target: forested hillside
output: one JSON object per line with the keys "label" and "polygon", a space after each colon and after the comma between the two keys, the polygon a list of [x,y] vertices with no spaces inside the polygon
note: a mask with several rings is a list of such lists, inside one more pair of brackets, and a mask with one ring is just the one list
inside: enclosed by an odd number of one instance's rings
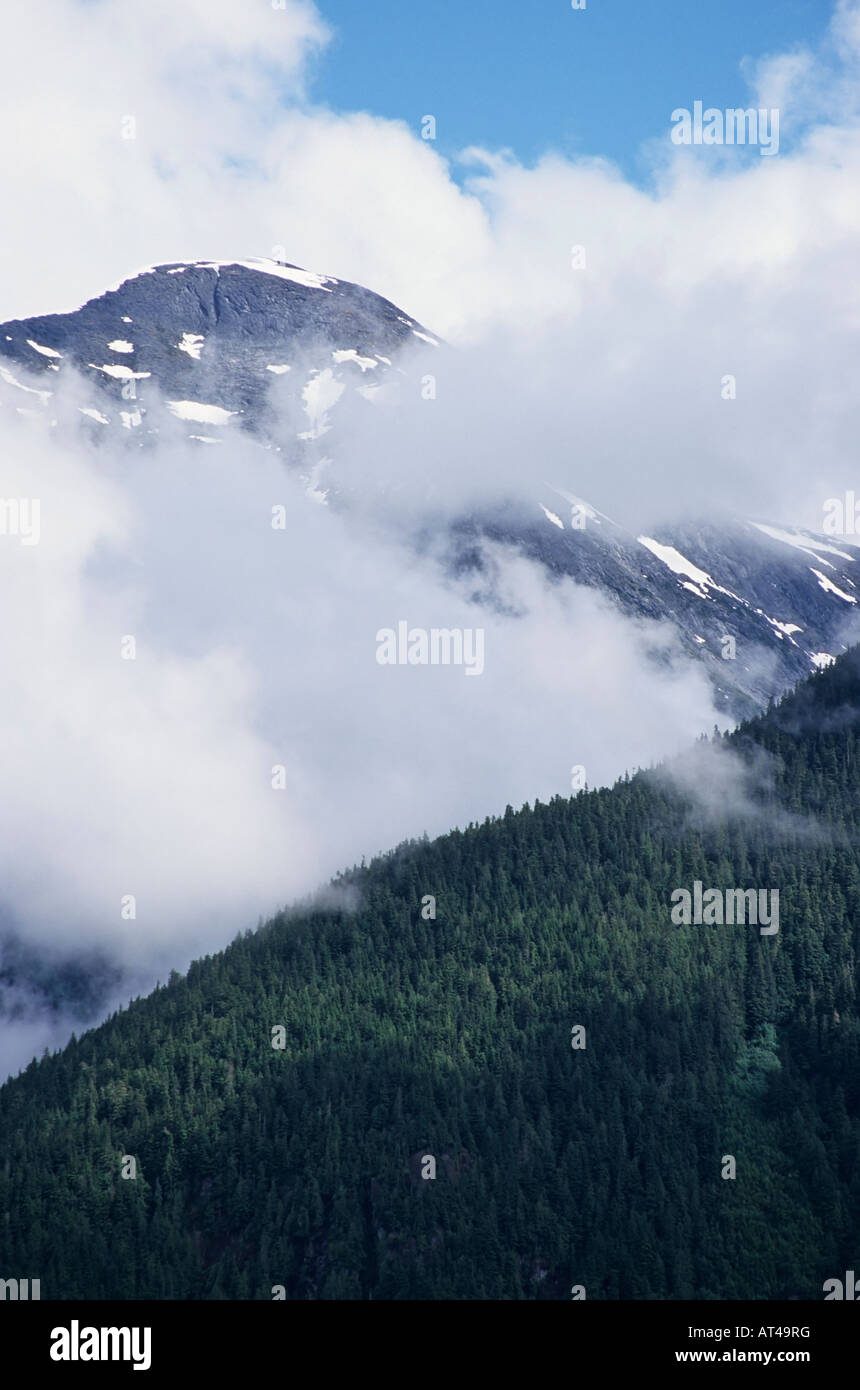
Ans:
{"label": "forested hillside", "polygon": [[[276,1285],[291,1299],[569,1299],[576,1285],[591,1299],[822,1297],[822,1282],[860,1264],[860,1022],[857,999],[860,928],[860,661],[855,651],[720,744],[755,769],[755,792],[703,808],[659,773],[638,773],[610,789],[557,800],[394,851],[341,879],[344,905],[283,916],[191,969],[0,1089],[0,1276],[41,1278],[42,1298],[271,1298]],[[766,937],[754,925],[673,926],[670,895],[698,879],[707,887],[780,889],[780,932]],[[136,1178],[122,1177],[124,1156],[136,1159]],[[736,1159],[736,1178],[723,1178],[726,1155]],[[700,746],[704,767],[718,753]]]}

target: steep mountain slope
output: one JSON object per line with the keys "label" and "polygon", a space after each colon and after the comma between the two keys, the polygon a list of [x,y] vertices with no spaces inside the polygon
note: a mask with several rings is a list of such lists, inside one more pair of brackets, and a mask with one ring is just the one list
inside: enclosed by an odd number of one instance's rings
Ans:
{"label": "steep mountain slope", "polygon": [[[607,790],[558,800],[395,851],[339,881],[340,900],[287,915],[244,937],[0,1089],[0,1269],[42,1279],[42,1297],[271,1298],[276,1287],[289,1298],[567,1298],[577,1284],[592,1298],[821,1298],[823,1281],[855,1266],[860,1242],[860,778],[860,653],[855,649],[774,709],[713,746],[701,744],[678,784],[706,787],[707,808],[660,774],[638,774]],[[779,932],[765,936],[756,925],[673,925],[672,893],[704,887],[780,890]]]}
{"label": "steep mountain slope", "polygon": [[[80,375],[79,423],[93,439],[110,445],[119,436],[153,446],[159,437],[158,400],[201,448],[216,445],[238,429],[273,448],[306,479],[308,500],[346,508],[369,484],[351,468],[347,403],[372,411],[383,385],[404,382],[408,348],[447,352],[439,340],[393,304],[366,289],[275,260],[163,264],[142,272],[74,312],[0,324],[0,410],[52,414],[70,367]],[[533,504],[488,500],[469,517],[434,516],[430,501],[415,545],[443,545],[452,570],[492,577],[485,543],[498,541],[538,561],[550,573],[601,590],[629,616],[671,622],[689,659],[704,664],[719,706],[737,717],[748,717],[860,636],[857,544],[792,529],[742,521],[658,528],[654,536],[631,535],[573,493],[556,493],[536,481]],[[395,511],[389,524],[402,525]]]}
{"label": "steep mountain slope", "polygon": [[159,265],[142,272],[71,313],[0,323],[0,400],[10,408],[34,406],[32,388],[20,379],[22,370],[43,374],[42,405],[47,405],[69,366],[81,373],[101,399],[98,406],[80,406],[97,425],[150,432],[146,409],[159,391],[177,417],[199,427],[210,426],[209,438],[233,423],[264,436],[271,419],[267,402],[274,379],[296,373],[288,382],[295,403],[305,412],[308,435],[320,430],[322,418],[348,384],[367,389],[390,367],[391,358],[406,342],[437,341],[392,304],[365,288],[272,260],[208,262]]}
{"label": "steep mountain slope", "polygon": [[521,507],[496,508],[454,526],[451,548],[452,562],[460,571],[486,572],[482,537],[510,545],[539,562],[554,577],[566,576],[609,595],[630,617],[672,622],[690,659],[703,664],[712,682],[717,706],[741,718],[763,710],[769,700],[827,663],[860,635],[860,549],[854,543],[790,528],[743,521],[658,527],[655,536],[631,534],[575,495],[546,493],[527,516]]}

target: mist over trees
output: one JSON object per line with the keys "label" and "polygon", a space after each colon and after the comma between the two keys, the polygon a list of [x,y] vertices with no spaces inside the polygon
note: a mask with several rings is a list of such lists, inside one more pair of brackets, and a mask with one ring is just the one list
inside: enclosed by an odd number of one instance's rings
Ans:
{"label": "mist over trees", "polygon": [[[860,921],[860,660],[856,649],[757,719],[713,743],[712,756],[770,769],[750,799],[726,802],[723,815],[659,772],[629,775],[612,788],[536,805],[430,841],[413,842],[341,877],[358,906],[287,913],[203,961],[0,1088],[0,1269],[41,1279],[42,1298],[237,1298],[340,1299],[569,1299],[576,1285],[591,1299],[820,1298],[824,1281],[853,1266],[860,1243],[860,1019],[856,1002]],[[697,880],[721,888],[780,888],[780,932],[768,938],[751,926],[673,926],[670,893]]]}

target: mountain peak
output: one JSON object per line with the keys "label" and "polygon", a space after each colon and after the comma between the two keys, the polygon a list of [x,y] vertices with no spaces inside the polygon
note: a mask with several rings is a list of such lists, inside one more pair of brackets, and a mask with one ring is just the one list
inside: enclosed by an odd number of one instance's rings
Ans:
{"label": "mountain peak", "polygon": [[[108,426],[149,433],[147,413],[158,391],[179,418],[220,428],[238,422],[266,437],[271,388],[278,378],[292,376],[281,392],[282,404],[307,417],[307,428],[298,432],[299,441],[315,440],[328,430],[325,405],[352,385],[367,395],[368,381],[379,382],[404,348],[439,341],[394,304],[366,288],[275,259],[169,262],[142,269],[71,313],[47,315],[0,324],[0,403],[20,409],[46,407],[55,393],[59,374],[71,367],[93,387],[92,399],[78,407],[96,433]],[[44,390],[21,376],[22,372],[44,376]]]}

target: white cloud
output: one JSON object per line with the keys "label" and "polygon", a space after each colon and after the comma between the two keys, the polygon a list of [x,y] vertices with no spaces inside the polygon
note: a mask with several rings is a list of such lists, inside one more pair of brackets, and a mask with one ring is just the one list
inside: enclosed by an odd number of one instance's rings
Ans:
{"label": "white cloud", "polygon": [[[651,650],[672,658],[673,636],[652,625],[636,627],[590,591],[548,584],[527,562],[501,552],[495,558],[509,616],[471,603],[468,585],[457,586],[372,522],[317,506],[272,452],[229,437],[219,451],[200,450],[177,438],[143,458],[129,441],[119,469],[116,452],[48,438],[45,423],[4,420],[8,494],[40,498],[40,544],[28,547],[8,535],[0,548],[0,588],[17,599],[4,610],[0,737],[5,792],[0,807],[0,867],[4,918],[31,948],[64,958],[98,947],[145,985],[168,963],[181,966],[348,864],[424,831],[433,834],[535,798],[569,793],[572,765],[584,765],[593,785],[686,742],[713,721],[709,688],[700,673],[649,660]],[[475,680],[456,667],[383,667],[376,660],[378,631],[405,619],[412,627],[484,628],[486,670]],[[270,526],[275,505],[286,507],[286,530]],[[122,899],[136,897],[135,919],[122,918]],[[276,765],[286,771],[284,791],[271,787]],[[123,659],[123,638],[135,637],[135,659]],[[47,1020],[45,1038],[56,1038],[56,1020]],[[85,384],[67,382],[70,402]],[[165,413],[162,430],[179,429]]]}
{"label": "white cloud", "polygon": [[[0,239],[5,273],[0,301],[3,318],[72,308],[144,263],[218,253],[213,240],[229,242],[233,232],[242,243],[227,245],[229,255],[242,255],[258,243],[264,172],[255,167],[254,152],[282,117],[284,101],[304,100],[304,60],[326,40],[328,31],[311,3],[285,0],[285,8],[236,0],[149,0],[143,5],[117,0],[55,0],[49,7],[9,0],[4,9],[5,42],[0,63],[0,118],[5,135],[0,152],[0,177],[4,190]],[[252,189],[247,217],[229,210],[247,184]]]}

